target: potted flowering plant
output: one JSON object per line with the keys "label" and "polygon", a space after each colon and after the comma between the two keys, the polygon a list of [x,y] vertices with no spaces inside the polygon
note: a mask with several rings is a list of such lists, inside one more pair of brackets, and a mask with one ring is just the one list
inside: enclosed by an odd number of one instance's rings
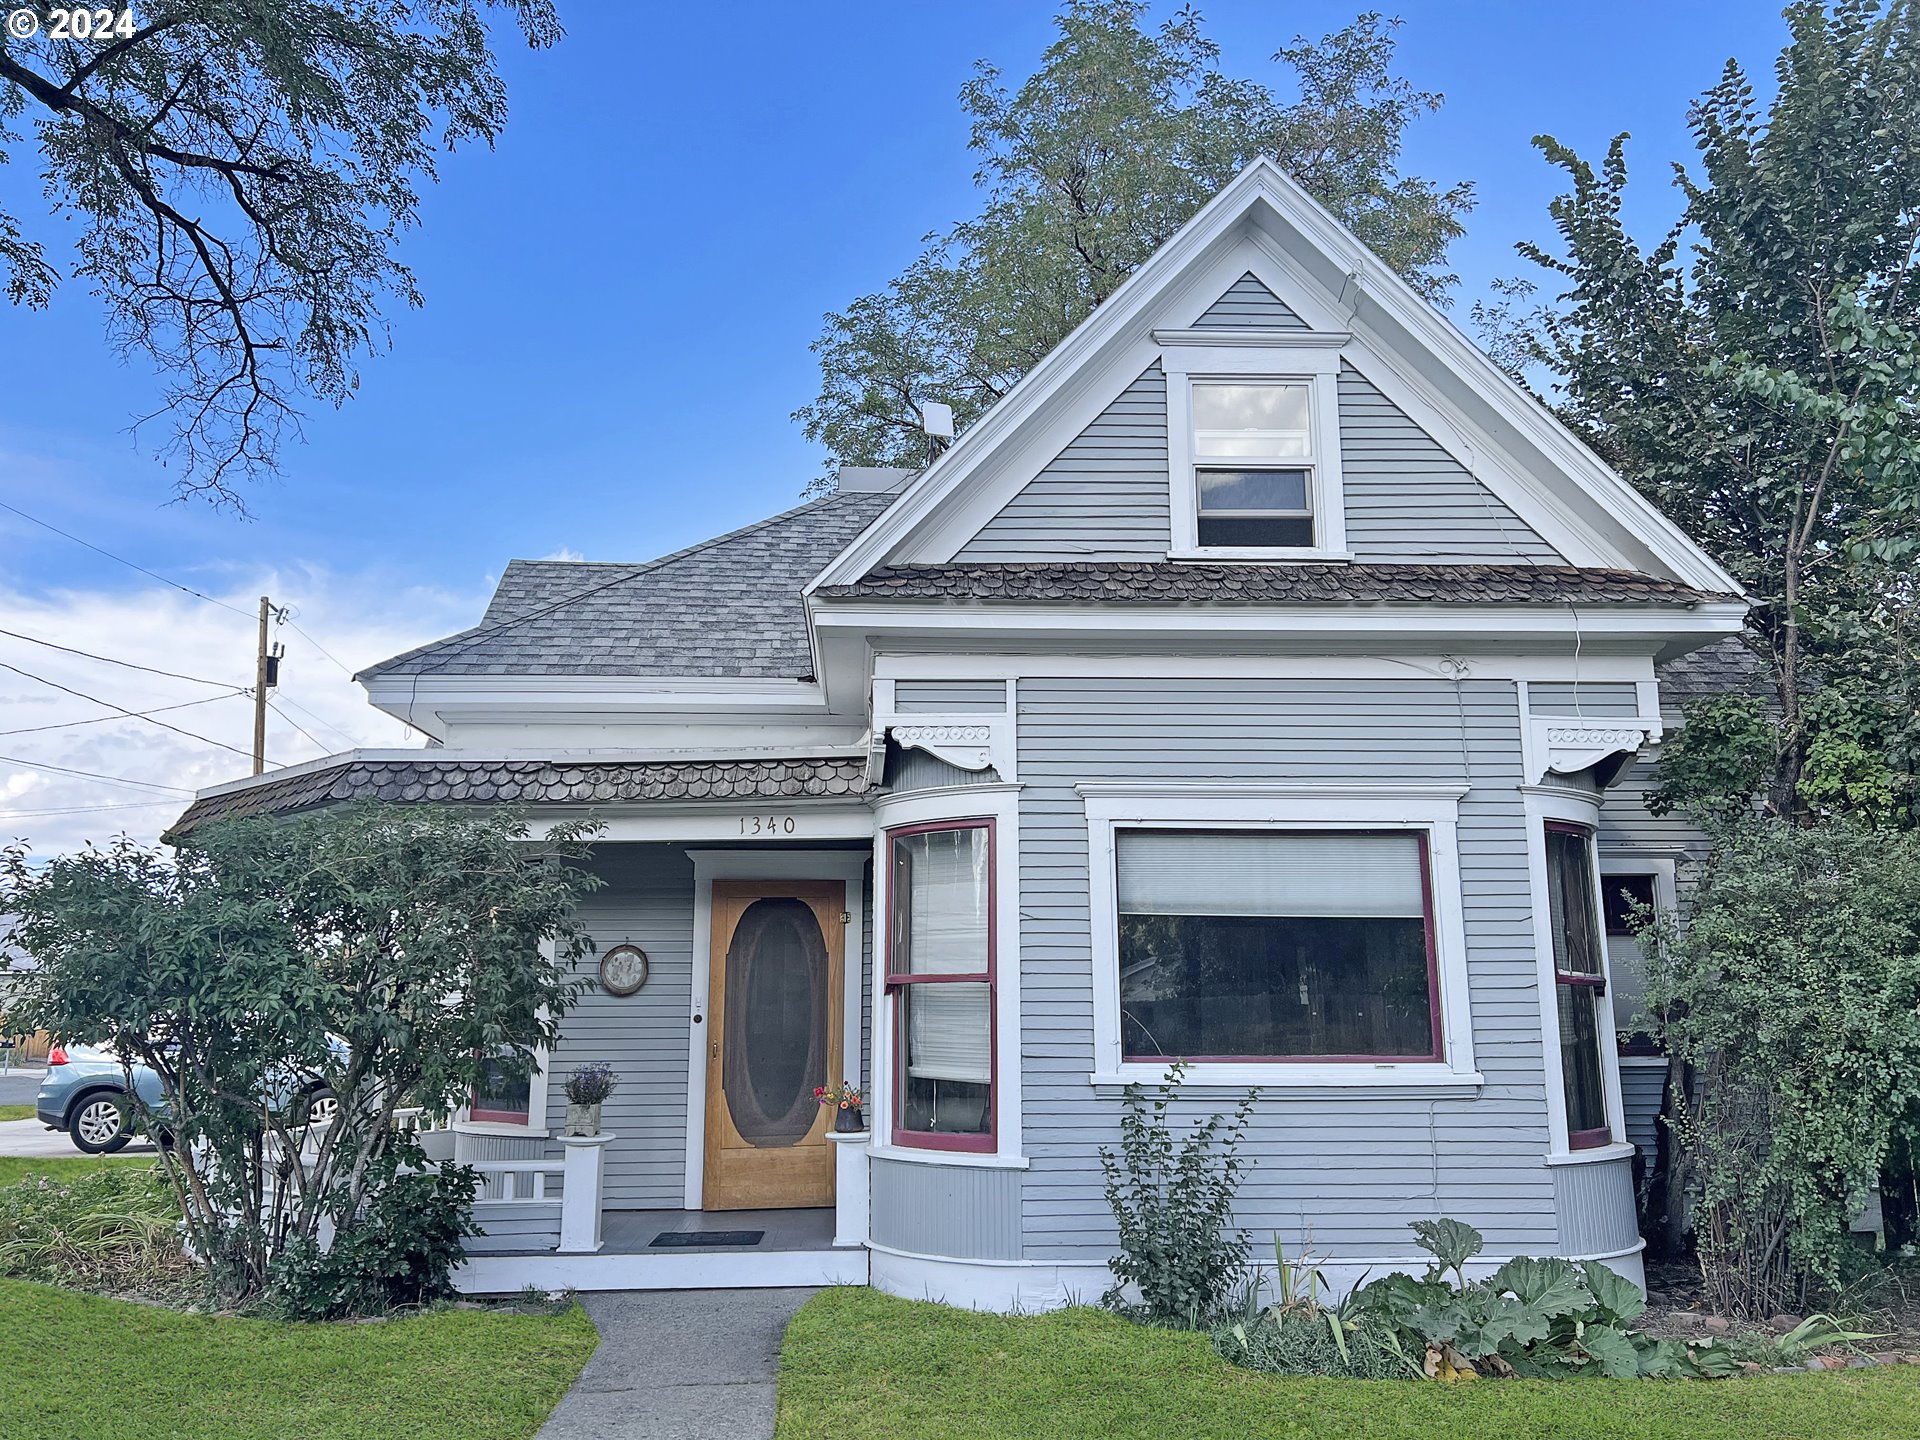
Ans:
{"label": "potted flowering plant", "polygon": [[834,1108],[834,1130],[839,1133],[859,1133],[866,1129],[861,1107],[862,1095],[851,1081],[843,1080],[838,1087],[816,1087],[815,1096],[820,1105]]}
{"label": "potted flowering plant", "polygon": [[618,1081],[610,1064],[599,1063],[580,1066],[569,1077],[564,1087],[567,1098],[566,1131],[567,1136],[590,1136],[599,1134],[601,1106],[617,1086]]}

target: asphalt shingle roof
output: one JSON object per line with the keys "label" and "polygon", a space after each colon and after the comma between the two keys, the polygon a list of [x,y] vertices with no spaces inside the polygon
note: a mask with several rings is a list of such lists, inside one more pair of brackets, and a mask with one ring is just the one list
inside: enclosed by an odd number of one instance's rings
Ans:
{"label": "asphalt shingle roof", "polygon": [[168,833],[174,839],[212,821],[258,815],[284,815],[358,799],[437,803],[573,803],[858,797],[869,790],[864,756],[838,756],[774,759],[623,763],[560,763],[532,760],[498,761],[438,757],[428,750],[419,759],[347,760],[193,801]]}
{"label": "asphalt shingle roof", "polygon": [[963,564],[884,568],[852,584],[822,587],[817,593],[827,599],[872,598],[941,601],[1195,603],[1392,603],[1547,604],[1581,603],[1687,605],[1724,597],[1631,571],[1517,564],[1420,565],[1402,564],[1217,564],[1182,562],[1084,562]]}
{"label": "asphalt shingle roof", "polygon": [[662,558],[640,564],[517,560],[510,562],[479,626],[371,666],[362,675],[530,675],[547,674],[694,675],[803,679],[812,671],[801,592],[809,581],[896,497],[890,493],[837,493]]}
{"label": "asphalt shingle roof", "polygon": [[1752,648],[1743,634],[1728,636],[1704,648],[1657,666],[1662,701],[1673,707],[1686,701],[1726,694],[1737,694],[1775,700],[1777,693],[1770,664]]}

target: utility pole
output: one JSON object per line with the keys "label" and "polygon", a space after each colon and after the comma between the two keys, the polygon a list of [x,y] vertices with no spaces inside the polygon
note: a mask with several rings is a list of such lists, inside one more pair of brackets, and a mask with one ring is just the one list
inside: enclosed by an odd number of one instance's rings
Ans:
{"label": "utility pole", "polygon": [[259,605],[252,757],[252,773],[259,776],[265,768],[267,691],[277,685],[279,660],[284,652],[281,646],[269,644],[269,623],[273,610],[269,597],[262,596]]}

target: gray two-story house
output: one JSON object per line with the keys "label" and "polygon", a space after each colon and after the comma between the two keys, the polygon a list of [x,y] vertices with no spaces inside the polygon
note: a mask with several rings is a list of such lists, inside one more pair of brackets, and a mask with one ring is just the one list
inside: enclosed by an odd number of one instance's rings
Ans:
{"label": "gray two-story house", "polygon": [[[1519,1253],[1595,1258],[1639,1278],[1633,1143],[1649,1091],[1616,1043],[1617,891],[1669,903],[1686,834],[1646,813],[1644,754],[1662,730],[1661,677],[1740,630],[1746,606],[1732,579],[1273,165],[1243,172],[949,450],[920,472],[847,472],[837,494],[648,563],[514,562],[478,626],[365,671],[371,702],[434,737],[430,749],[352,753],[206,791],[179,829],[235,813],[291,812],[361,797],[527,807],[538,821],[597,815],[594,984],[531,1079],[502,1078],[441,1141],[490,1175],[465,1280],[476,1289],[865,1282],[899,1293],[1007,1309],[1098,1296],[1115,1246],[1098,1153],[1117,1142],[1124,1088],[1185,1064],[1183,1113],[1210,1113],[1256,1091],[1239,1221],[1318,1257],[1336,1283],[1416,1260],[1407,1221],[1453,1215],[1485,1232],[1488,1264]],[[621,1073],[599,1137],[558,1140],[564,1076],[591,1060]],[[837,1138],[814,1090],[847,1078],[865,1089],[867,1132]]]}

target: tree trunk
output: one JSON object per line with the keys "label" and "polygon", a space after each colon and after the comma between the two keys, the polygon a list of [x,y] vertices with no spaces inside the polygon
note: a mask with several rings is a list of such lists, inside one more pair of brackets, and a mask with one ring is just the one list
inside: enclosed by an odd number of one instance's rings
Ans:
{"label": "tree trunk", "polygon": [[1673,1069],[1663,1093],[1661,1109],[1655,1124],[1657,1143],[1655,1164],[1647,1186],[1643,1232],[1651,1257],[1671,1261],[1684,1259],[1688,1252],[1687,1178],[1685,1157],[1674,1137],[1672,1118],[1678,1105],[1685,1103],[1681,1097],[1691,1093],[1694,1078],[1690,1067],[1670,1060]]}

